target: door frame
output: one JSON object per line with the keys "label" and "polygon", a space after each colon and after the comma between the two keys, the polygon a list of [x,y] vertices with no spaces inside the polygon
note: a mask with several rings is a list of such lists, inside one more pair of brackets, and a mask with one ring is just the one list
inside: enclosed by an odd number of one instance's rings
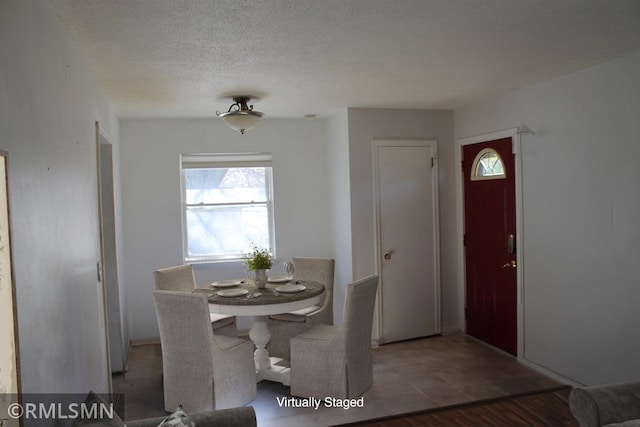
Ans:
{"label": "door frame", "polygon": [[458,257],[458,289],[459,325],[466,334],[466,321],[465,317],[466,295],[465,251],[463,242],[464,230],[464,185],[461,168],[462,156],[462,147],[466,145],[481,143],[504,138],[512,138],[512,151],[514,155],[515,175],[516,244],[517,282],[517,357],[521,359],[525,358],[524,337],[524,258],[523,249],[524,245],[523,220],[522,175],[521,134],[529,131],[517,128],[513,128],[500,131],[457,139],[454,152],[455,159],[454,164],[458,171],[456,175],[456,215],[458,240],[456,244]]}
{"label": "door frame", "polygon": [[109,134],[97,120],[95,123],[96,149],[97,198],[98,226],[100,259],[98,260],[97,267],[98,282],[100,283],[102,290],[102,302],[105,339],[108,383],[109,393],[113,392],[111,360],[111,354],[110,331],[108,305],[107,286],[105,270],[105,239],[103,231],[104,225],[102,194],[102,176],[101,153],[101,144],[105,143],[111,145],[111,138]]}
{"label": "door frame", "polygon": [[[13,348],[7,347],[2,349],[3,352],[13,350],[12,365],[9,373],[10,379],[16,381],[10,388],[4,391],[8,397],[6,402],[13,404],[22,404],[21,366],[18,317],[17,294],[17,288],[15,278],[14,258],[13,254],[12,215],[10,206],[9,171],[9,154],[7,151],[0,149],[0,158],[2,158],[4,163],[3,183],[4,201],[0,208],[6,209],[6,232],[2,233],[6,240],[1,242],[2,248],[6,255],[3,259],[7,263],[1,265],[3,274],[9,282],[8,290],[9,298],[3,301],[0,305],[4,305],[10,300],[12,305],[11,314],[11,324],[8,329],[13,341]],[[0,414],[0,425],[4,419]]]}
{"label": "door frame", "polygon": [[[373,210],[375,244],[374,267],[377,275],[381,280],[381,267],[380,258],[382,253],[381,242],[381,237],[379,187],[378,148],[383,146],[400,147],[409,147],[413,146],[424,147],[430,147],[432,151],[432,174],[433,216],[434,222],[433,226],[434,238],[434,269],[436,313],[434,315],[436,319],[436,333],[442,333],[442,314],[440,260],[440,235],[439,202],[438,190],[439,186],[438,173],[438,144],[436,139],[423,140],[385,139],[377,139],[372,141],[372,150]],[[374,345],[378,344],[382,335],[382,315],[383,311],[382,290],[382,285],[380,281],[377,291],[377,301],[374,311],[373,340]]]}

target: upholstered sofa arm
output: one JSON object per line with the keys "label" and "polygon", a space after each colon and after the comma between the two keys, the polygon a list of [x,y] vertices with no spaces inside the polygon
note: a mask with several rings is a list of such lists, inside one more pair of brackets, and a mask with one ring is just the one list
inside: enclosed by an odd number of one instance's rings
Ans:
{"label": "upholstered sofa arm", "polygon": [[640,419],[640,382],[587,387],[577,387],[573,389],[569,397],[571,411],[581,427],[599,427],[614,423],[619,423],[630,420]]}
{"label": "upholstered sofa arm", "polygon": [[[188,414],[190,419],[196,427],[257,427],[256,415],[253,406],[241,407],[228,409],[224,409],[195,414]],[[165,417],[152,418],[132,421],[127,421],[126,424],[129,427],[156,427]]]}

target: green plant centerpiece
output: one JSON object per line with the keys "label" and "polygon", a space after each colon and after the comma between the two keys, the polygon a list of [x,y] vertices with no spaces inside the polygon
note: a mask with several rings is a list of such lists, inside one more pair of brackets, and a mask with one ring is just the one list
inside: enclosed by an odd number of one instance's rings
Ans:
{"label": "green plant centerpiece", "polygon": [[266,273],[273,265],[273,260],[272,256],[268,250],[259,248],[254,246],[252,251],[244,256],[243,260],[248,269],[254,272],[254,282],[257,288],[265,288],[268,280]]}
{"label": "green plant centerpiece", "polygon": [[261,249],[255,246],[254,246],[252,251],[244,256],[243,260],[249,270],[255,271],[256,270],[267,270],[271,268],[273,264],[273,260],[270,252],[266,249]]}

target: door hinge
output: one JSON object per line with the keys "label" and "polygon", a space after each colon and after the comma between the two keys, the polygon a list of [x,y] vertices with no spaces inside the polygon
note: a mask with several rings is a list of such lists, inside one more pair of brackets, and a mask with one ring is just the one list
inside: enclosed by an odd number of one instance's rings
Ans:
{"label": "door hinge", "polygon": [[464,173],[464,160],[461,160],[461,169]]}
{"label": "door hinge", "polygon": [[466,238],[466,234],[464,235],[463,236],[463,246],[466,246],[466,242],[467,242]]}
{"label": "door hinge", "polygon": [[468,308],[465,307],[464,312],[464,319],[466,320],[468,317]]}
{"label": "door hinge", "polygon": [[102,282],[102,262],[99,261],[97,264],[97,278],[98,282]]}

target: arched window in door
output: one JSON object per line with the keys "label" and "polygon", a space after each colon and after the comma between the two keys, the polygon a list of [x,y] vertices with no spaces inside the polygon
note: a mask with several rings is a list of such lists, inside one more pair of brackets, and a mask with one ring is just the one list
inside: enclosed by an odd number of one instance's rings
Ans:
{"label": "arched window in door", "polygon": [[487,148],[480,151],[475,158],[471,170],[471,181],[493,179],[504,179],[506,176],[502,159],[498,153],[493,148]]}

